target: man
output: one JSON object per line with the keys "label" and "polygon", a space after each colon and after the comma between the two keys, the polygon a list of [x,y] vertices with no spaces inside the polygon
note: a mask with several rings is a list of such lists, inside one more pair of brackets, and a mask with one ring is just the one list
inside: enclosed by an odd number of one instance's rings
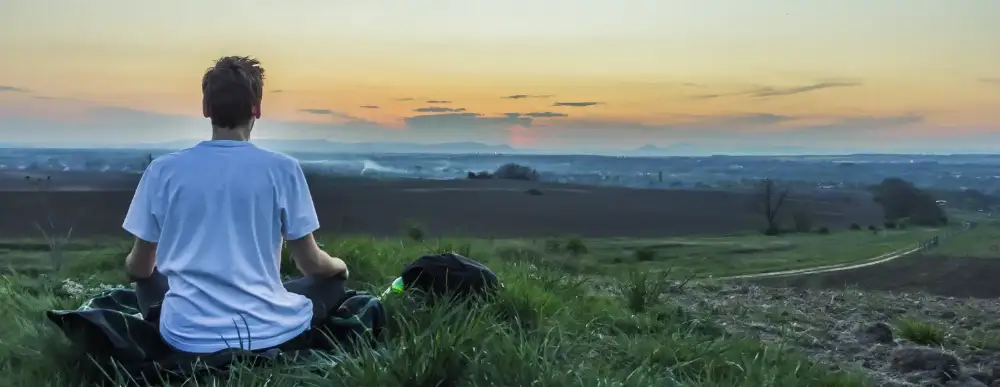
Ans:
{"label": "man", "polygon": [[[159,305],[159,326],[162,339],[171,347],[184,353],[207,354],[230,348],[259,349],[309,346],[314,323],[325,310],[335,307],[339,296],[335,283],[347,278],[346,263],[320,250],[312,233],[320,227],[303,171],[295,159],[279,153],[263,150],[248,142],[255,121],[261,117],[264,70],[256,59],[245,57],[223,57],[207,70],[202,80],[203,114],[212,121],[212,140],[154,159],[143,173],[122,227],[137,238],[125,262],[128,274],[136,281],[140,307],[146,317]],[[286,240],[297,269],[306,277],[283,285],[279,274],[281,241]]]}

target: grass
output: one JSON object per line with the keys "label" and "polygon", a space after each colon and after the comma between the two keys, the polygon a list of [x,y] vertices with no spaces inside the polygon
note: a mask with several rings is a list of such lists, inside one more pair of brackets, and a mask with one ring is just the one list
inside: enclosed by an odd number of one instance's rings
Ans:
{"label": "grass", "polygon": [[995,219],[991,219],[987,221],[982,221],[974,228],[966,232],[956,235],[945,243],[941,243],[940,247],[927,252],[927,254],[940,255],[954,257],[983,258],[1000,258],[1000,227],[1000,223]]}
{"label": "grass", "polygon": [[[461,251],[495,269],[507,287],[490,302],[415,308],[395,298],[385,300],[392,317],[387,345],[390,356],[366,354],[347,359],[335,366],[313,369],[292,366],[264,369],[238,368],[224,377],[206,377],[183,384],[195,386],[610,386],[862,386],[869,384],[860,374],[811,361],[789,349],[728,332],[717,320],[736,312],[723,309],[691,310],[674,301],[672,294],[685,291],[680,284],[667,285],[655,273],[639,272],[612,278],[616,286],[601,291],[581,276],[571,275],[547,262],[567,259],[499,242],[458,240],[434,240],[422,243],[410,240],[345,238],[324,240],[325,249],[345,259],[352,268],[351,287],[376,292],[388,285],[404,264],[428,252]],[[67,250],[67,266],[59,272],[42,275],[10,274],[0,279],[0,308],[6,315],[0,322],[0,378],[9,386],[84,386],[79,370],[86,359],[74,353],[64,338],[41,315],[49,309],[75,308],[83,300],[59,289],[63,279],[72,279],[89,287],[125,283],[121,266],[127,243],[109,241],[107,245],[81,244]],[[8,245],[0,253],[4,262],[38,268],[39,252]],[[624,240],[589,244],[585,258],[626,242]],[[293,269],[285,263],[283,270],[290,274]]]}
{"label": "grass", "polygon": [[[568,257],[560,269],[590,274],[638,270],[672,270],[673,275],[684,277],[724,276],[813,267],[834,264],[858,262],[906,247],[916,247],[920,241],[941,233],[942,229],[913,228],[905,230],[890,230],[876,235],[869,231],[840,231],[823,234],[810,233],[767,236],[757,234],[715,237],[647,239],[620,238],[588,240],[586,251],[575,256],[564,251]],[[563,241],[558,239],[536,240],[510,240],[497,242],[513,254],[536,254],[557,252],[575,238],[570,237]]]}
{"label": "grass", "polygon": [[938,346],[944,344],[946,338],[947,332],[944,327],[934,323],[922,321],[911,318],[901,319],[898,324],[899,336],[919,345]]}

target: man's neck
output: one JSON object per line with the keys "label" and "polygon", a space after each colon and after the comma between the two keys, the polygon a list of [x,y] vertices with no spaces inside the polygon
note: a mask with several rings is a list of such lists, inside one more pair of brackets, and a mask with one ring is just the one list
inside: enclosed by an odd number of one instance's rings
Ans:
{"label": "man's neck", "polygon": [[212,140],[214,141],[218,140],[241,141],[249,141],[249,129],[242,127],[230,129],[224,128],[213,128]]}

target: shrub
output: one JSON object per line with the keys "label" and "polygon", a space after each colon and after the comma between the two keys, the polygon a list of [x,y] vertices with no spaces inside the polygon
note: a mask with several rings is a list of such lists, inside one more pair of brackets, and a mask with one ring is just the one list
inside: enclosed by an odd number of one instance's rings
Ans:
{"label": "shrub", "polygon": [[884,222],[884,228],[887,229],[895,229],[897,225],[895,222],[891,221],[888,221]]}
{"label": "shrub", "polygon": [[943,344],[946,336],[946,332],[944,328],[936,324],[924,322],[908,318],[901,320],[899,324],[900,328],[900,337],[907,339],[919,345],[939,345]]}
{"label": "shrub", "polygon": [[500,166],[493,174],[494,178],[502,179],[537,181],[538,179],[538,174],[536,170],[530,167],[514,163],[510,163]]}
{"label": "shrub", "polygon": [[765,229],[763,232],[764,235],[769,236],[776,236],[781,234],[781,230],[776,227],[772,227]]}
{"label": "shrub", "polygon": [[562,252],[563,242],[557,239],[547,239],[544,243],[544,250],[549,253],[558,253]]}
{"label": "shrub", "polygon": [[811,218],[805,213],[800,211],[793,214],[793,222],[795,231],[801,233],[805,233],[811,231],[812,225]]}
{"label": "shrub", "polygon": [[866,228],[870,231],[877,231],[880,229],[874,225],[870,225]]}
{"label": "shrub", "polygon": [[534,188],[532,188],[525,191],[526,194],[534,196],[538,196],[543,195],[543,192],[541,190]]}
{"label": "shrub", "polygon": [[571,237],[567,239],[565,246],[566,251],[570,253],[571,255],[576,256],[587,253],[588,249],[586,245],[582,239],[578,237]]}
{"label": "shrub", "polygon": [[656,255],[656,250],[651,247],[647,246],[638,249],[634,251],[634,255],[637,261],[651,261],[655,259]]}
{"label": "shrub", "polygon": [[419,222],[413,221],[408,221],[406,229],[406,233],[409,238],[415,241],[420,242],[424,241],[426,235],[425,231],[423,227]]}
{"label": "shrub", "polygon": [[477,173],[470,171],[467,174],[467,178],[470,179],[491,179],[495,177],[490,173],[485,171],[483,171]]}
{"label": "shrub", "polygon": [[624,297],[628,309],[635,313],[641,313],[651,306],[659,303],[663,295],[667,290],[668,283],[664,277],[654,275],[646,271],[632,271],[626,280],[619,281],[618,290]]}
{"label": "shrub", "polygon": [[824,226],[825,227],[820,227],[816,232],[820,234],[829,234],[830,232],[829,228]]}
{"label": "shrub", "polygon": [[860,225],[857,223],[851,223],[849,229],[853,231],[857,231],[862,229]]}

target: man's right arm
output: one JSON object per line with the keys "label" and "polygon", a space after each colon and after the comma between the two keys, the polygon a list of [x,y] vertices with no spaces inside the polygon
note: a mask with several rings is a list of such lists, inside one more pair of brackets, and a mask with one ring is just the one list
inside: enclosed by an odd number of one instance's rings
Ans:
{"label": "man's right arm", "polygon": [[282,198],[281,213],[282,230],[293,260],[301,273],[306,276],[329,277],[340,275],[347,276],[347,266],[341,259],[332,257],[320,248],[314,238],[313,234],[319,227],[318,218],[303,171],[296,162],[292,172],[292,181],[287,185]]}

